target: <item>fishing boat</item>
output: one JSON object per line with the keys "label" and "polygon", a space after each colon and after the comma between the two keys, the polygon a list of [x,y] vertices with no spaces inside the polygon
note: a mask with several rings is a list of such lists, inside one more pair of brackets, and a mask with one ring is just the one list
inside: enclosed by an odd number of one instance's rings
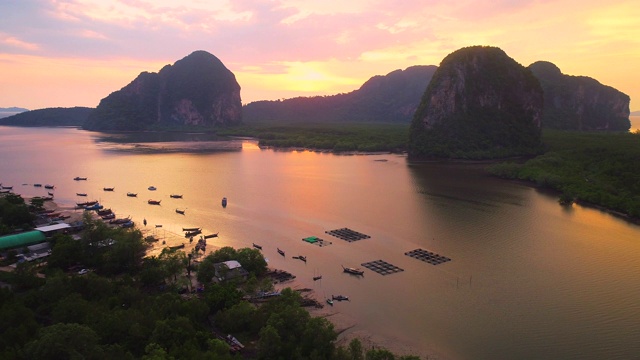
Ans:
{"label": "fishing boat", "polygon": [[258,249],[261,250],[262,250],[262,246],[254,243],[252,243],[253,247]]}
{"label": "fishing boat", "polygon": [[218,233],[213,234],[205,235],[204,238],[206,239],[218,237]]}
{"label": "fishing boat", "polygon": [[48,192],[49,197],[50,196],[54,196],[54,193],[50,192]]}
{"label": "fishing boat", "polygon": [[115,213],[111,212],[112,213],[109,213],[100,217],[104,220],[108,220],[115,219]]}
{"label": "fishing boat", "polygon": [[[34,187],[42,187],[42,184],[36,183],[35,182]],[[6,187],[2,186],[4,187],[2,188],[8,188]]]}
{"label": "fishing boat", "polygon": [[184,243],[179,245],[174,246],[170,246],[169,249],[174,250],[181,249],[185,247],[185,244]]}
{"label": "fishing boat", "polygon": [[183,195],[181,194],[177,195],[179,194],[171,194],[170,197],[173,198],[183,198]]}
{"label": "fishing boat", "polygon": [[104,187],[103,190],[106,191],[112,191],[110,192],[114,191],[114,187]]}
{"label": "fishing boat", "polygon": [[150,186],[149,185],[148,190],[153,191],[155,191],[157,188],[154,186]]}
{"label": "fishing boat", "polygon": [[317,275],[319,276],[314,276],[313,279],[315,281],[322,279],[322,275]]}
{"label": "fishing boat", "polygon": [[54,185],[46,184],[44,187],[47,189],[54,189]]}
{"label": "fishing boat", "polygon": [[111,209],[109,208],[107,209],[105,209],[97,211],[97,214],[101,216],[106,215],[113,213]]}
{"label": "fishing boat", "polygon": [[175,211],[176,213],[184,215],[185,214],[185,210],[176,209]]}
{"label": "fishing boat", "polygon": [[198,227],[188,228],[184,228],[183,226],[182,231],[186,232],[199,230],[202,229]]}
{"label": "fishing boat", "polygon": [[117,219],[113,219],[108,222],[111,224],[123,224],[131,221],[130,217],[126,217],[128,218]]}
{"label": "fishing boat", "polygon": [[222,206],[225,207],[227,206],[227,199],[228,198],[224,197],[222,199]]}
{"label": "fishing boat", "polygon": [[356,268],[347,267],[341,266],[343,267],[343,271],[350,274],[363,276],[364,275],[364,271]]}
{"label": "fishing boat", "polygon": [[198,230],[190,231],[189,231],[185,233],[185,237],[191,237],[202,233],[201,229],[196,229]]}
{"label": "fishing boat", "polygon": [[[98,201],[89,201],[85,202],[77,203],[75,204],[79,207],[84,207],[94,205],[98,203]],[[79,196],[86,196],[86,194],[82,195]]]}
{"label": "fishing boat", "polygon": [[162,200],[155,200],[149,199],[148,202],[148,204],[155,205],[160,205],[161,201]]}
{"label": "fishing boat", "polygon": [[87,193],[76,193],[77,197],[78,196],[86,197],[87,195]]}
{"label": "fishing boat", "polygon": [[278,248],[277,247],[277,251],[280,255],[285,256],[285,252]]}
{"label": "fishing boat", "polygon": [[331,306],[333,306],[334,302],[332,299],[328,298],[327,297],[326,302]]}
{"label": "fishing boat", "polygon": [[129,221],[126,222],[119,225],[123,228],[130,228],[134,226],[134,222],[129,220]]}
{"label": "fishing boat", "polygon": [[103,206],[98,203],[95,203],[95,204],[87,206],[84,207],[85,210],[99,210],[103,208]]}
{"label": "fishing boat", "polygon": [[13,186],[2,186],[2,189],[8,190],[12,190],[13,188]]}
{"label": "fishing boat", "polygon": [[305,262],[307,261],[306,256],[298,255],[300,256],[293,256],[294,259],[298,259]]}
{"label": "fishing boat", "polygon": [[127,192],[127,196],[130,197],[137,197],[137,193]]}
{"label": "fishing boat", "polygon": [[86,180],[88,179],[85,177],[75,177],[73,180],[77,181]]}
{"label": "fishing boat", "polygon": [[332,300],[343,301],[350,301],[348,297],[349,296],[339,295],[332,295]]}

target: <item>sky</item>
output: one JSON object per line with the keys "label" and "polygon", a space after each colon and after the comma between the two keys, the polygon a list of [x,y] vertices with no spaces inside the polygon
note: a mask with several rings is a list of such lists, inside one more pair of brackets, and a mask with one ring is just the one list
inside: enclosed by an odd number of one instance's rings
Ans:
{"label": "sky", "polygon": [[445,56],[463,47],[478,45],[497,46],[525,67],[538,60],[551,61],[565,74],[591,77],[631,96],[631,111],[640,110],[640,3],[635,0],[352,0],[3,0],[0,4],[0,107],[23,107],[31,110],[50,107],[97,106],[102,98],[125,86],[143,71],[155,72],[197,50],[205,50],[219,58],[235,75],[240,86],[243,104],[259,100],[271,100],[303,96],[330,95],[356,90],[370,77],[417,65],[438,65]]}

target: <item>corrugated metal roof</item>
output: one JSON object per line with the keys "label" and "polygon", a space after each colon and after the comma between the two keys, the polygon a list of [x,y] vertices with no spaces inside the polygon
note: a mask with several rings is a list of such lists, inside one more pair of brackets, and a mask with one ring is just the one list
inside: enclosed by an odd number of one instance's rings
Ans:
{"label": "corrugated metal roof", "polygon": [[40,243],[46,240],[45,234],[40,231],[35,230],[27,232],[0,237],[0,250],[4,250],[19,247],[23,247],[35,244]]}
{"label": "corrugated metal roof", "polygon": [[61,224],[56,224],[45,226],[35,228],[35,230],[41,231],[46,233],[47,232],[65,229],[72,227],[67,223],[59,223]]}

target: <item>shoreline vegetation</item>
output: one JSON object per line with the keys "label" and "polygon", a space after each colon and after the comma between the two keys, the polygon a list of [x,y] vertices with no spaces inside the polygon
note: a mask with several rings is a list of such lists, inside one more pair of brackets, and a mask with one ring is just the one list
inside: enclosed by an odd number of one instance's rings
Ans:
{"label": "shoreline vegetation", "polygon": [[[25,359],[75,358],[100,359],[104,358],[145,359],[266,359],[285,358],[415,360],[440,357],[432,352],[425,352],[402,341],[381,336],[360,328],[349,318],[322,305],[307,289],[295,290],[296,281],[274,282],[262,253],[258,249],[224,247],[200,254],[197,247],[188,253],[168,246],[158,255],[149,255],[151,236],[145,236],[140,229],[109,225],[98,218],[94,211],[81,211],[68,221],[82,219],[84,228],[75,234],[57,234],[47,240],[51,246],[50,256],[33,261],[23,261],[11,266],[23,248],[4,251],[0,271],[0,316],[7,321],[0,325],[3,335],[0,344],[0,358]],[[35,227],[36,215],[44,211],[73,210],[59,207],[55,202],[24,198],[15,194],[1,194],[0,199],[0,235]],[[248,273],[244,280],[229,275],[233,270],[220,270],[216,264],[235,259]]]}

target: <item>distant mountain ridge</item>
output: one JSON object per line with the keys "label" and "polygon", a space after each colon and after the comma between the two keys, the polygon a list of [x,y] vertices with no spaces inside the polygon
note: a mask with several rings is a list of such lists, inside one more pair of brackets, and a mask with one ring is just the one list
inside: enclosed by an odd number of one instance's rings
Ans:
{"label": "distant mountain ridge", "polygon": [[28,109],[16,107],[11,107],[7,108],[0,108],[0,118],[4,118],[10,116],[20,113],[24,112],[29,111]]}
{"label": "distant mountain ridge", "polygon": [[65,108],[59,107],[57,108],[48,108],[22,112],[17,114],[0,119],[0,125],[23,126],[27,127],[50,126],[75,126],[79,127],[83,125],[89,115],[94,109],[86,107],[79,107]]}
{"label": "distant mountain ridge", "polygon": [[242,118],[242,108],[240,94],[240,86],[237,82],[234,74],[215,56],[205,51],[195,51],[184,58],[164,67],[157,73],[143,72],[126,86],[103,99],[84,125],[84,129],[103,131],[120,130],[135,131],[153,128],[190,127],[214,127],[240,123]]}
{"label": "distant mountain ridge", "polygon": [[263,122],[293,123],[298,122],[386,122],[409,123],[423,94],[437,67],[432,65],[427,66],[419,65],[410,67],[404,70],[396,70],[383,76],[379,75],[372,77],[358,89],[348,93],[339,94],[328,96],[300,97],[282,100],[253,102],[243,106],[243,119],[246,123]]}
{"label": "distant mountain ridge", "polygon": [[584,76],[571,76],[563,74],[557,66],[552,63],[544,61],[538,61],[528,67],[541,84],[544,92],[544,109],[542,123],[543,127],[566,130],[592,131],[597,130],[620,131],[628,131],[630,127],[629,96],[612,87],[604,85],[592,78]]}

